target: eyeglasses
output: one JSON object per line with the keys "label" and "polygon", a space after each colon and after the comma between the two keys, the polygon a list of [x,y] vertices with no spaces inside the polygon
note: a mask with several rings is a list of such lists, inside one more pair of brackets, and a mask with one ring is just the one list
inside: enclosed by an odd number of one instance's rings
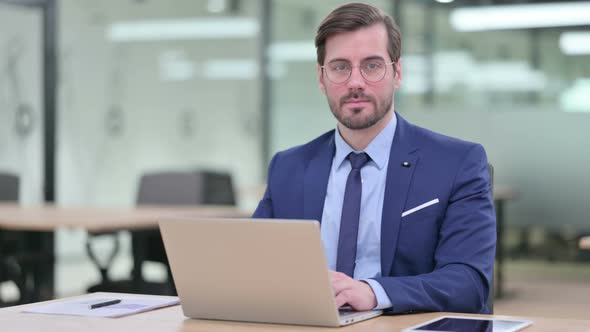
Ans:
{"label": "eyeglasses", "polygon": [[[361,62],[359,67],[362,76],[366,81],[374,83],[381,81],[385,76],[388,66],[394,64],[395,61],[387,63],[382,59],[369,59]],[[351,76],[353,67],[348,61],[342,60],[337,60],[328,63],[327,65],[321,67],[330,81],[336,84],[340,84],[346,82]]]}

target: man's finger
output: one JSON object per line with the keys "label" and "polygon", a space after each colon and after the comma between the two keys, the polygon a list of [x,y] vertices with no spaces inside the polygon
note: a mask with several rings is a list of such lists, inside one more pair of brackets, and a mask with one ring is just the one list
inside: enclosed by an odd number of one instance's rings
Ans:
{"label": "man's finger", "polygon": [[330,271],[330,277],[331,281],[342,281],[349,282],[349,283],[354,281],[354,279],[343,273],[339,272]]}
{"label": "man's finger", "polygon": [[335,295],[337,295],[342,291],[346,289],[348,289],[354,286],[354,280],[350,278],[346,275],[341,273],[335,272],[332,276],[331,281],[331,285],[334,291]]}
{"label": "man's finger", "polygon": [[343,291],[339,293],[338,293],[335,298],[336,305],[338,308],[348,303],[349,299],[349,294],[351,294],[347,291]]}
{"label": "man's finger", "polygon": [[329,270],[329,275],[331,280],[337,280],[342,279],[348,277],[348,276],[340,272],[336,272],[336,271]]}

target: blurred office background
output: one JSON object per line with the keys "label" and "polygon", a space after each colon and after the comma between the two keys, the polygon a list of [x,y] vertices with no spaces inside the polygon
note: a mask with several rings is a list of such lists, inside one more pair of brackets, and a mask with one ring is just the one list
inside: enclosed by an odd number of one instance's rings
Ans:
{"label": "blurred office background", "polygon": [[[203,168],[231,173],[240,208],[254,210],[263,189],[268,161],[274,152],[305,142],[335,126],[335,122],[318,87],[313,39],[319,22],[331,9],[347,1],[323,0],[46,0],[1,0],[0,11],[0,170],[18,174],[21,179],[21,204],[42,203],[49,189],[58,205],[131,206],[135,203],[139,176],[149,171]],[[559,270],[576,271],[568,274],[587,277],[587,254],[577,248],[577,237],[590,233],[590,177],[587,170],[590,163],[590,30],[590,1],[424,0],[368,0],[395,17],[403,33],[403,86],[396,96],[396,111],[414,123],[449,135],[482,143],[495,170],[495,183],[509,186],[519,197],[505,202],[507,278],[510,287],[510,273],[524,280],[552,261],[555,280],[567,279]],[[56,238],[58,295],[77,294],[99,278],[84,253],[85,232],[61,229]],[[56,72],[46,70],[51,61],[44,57],[44,43],[55,38]],[[116,259],[114,273],[127,274],[131,263],[127,254]],[[156,280],[165,273],[154,266],[150,273]],[[46,133],[47,121],[55,121],[55,132]],[[46,31],[55,19],[56,34]],[[129,248],[129,238],[122,233],[124,248]],[[11,294],[11,286],[3,286],[2,292]]]}

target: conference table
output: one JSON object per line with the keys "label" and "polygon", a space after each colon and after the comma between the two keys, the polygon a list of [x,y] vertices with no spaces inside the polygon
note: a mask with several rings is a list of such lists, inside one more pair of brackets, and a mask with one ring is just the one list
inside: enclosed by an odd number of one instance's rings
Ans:
{"label": "conference table", "polygon": [[[565,319],[538,317],[521,317],[490,315],[482,315],[447,313],[431,313],[385,316],[376,318],[339,328],[331,328],[288,325],[190,319],[185,317],[179,305],[158,309],[151,311],[119,318],[100,318],[43,314],[23,313],[22,311],[28,307],[38,305],[38,303],[0,309],[0,326],[7,331],[31,331],[58,332],[78,331],[95,332],[135,331],[148,332],[154,331],[163,332],[197,332],[204,331],[211,332],[244,331],[258,332],[283,331],[287,332],[302,331],[310,332],[321,331],[362,332],[394,332],[443,316],[464,316],[488,318],[521,319],[532,320],[533,324],[522,331],[528,332],[561,331],[590,331],[590,320],[576,319]],[[46,302],[67,301],[86,296],[82,296],[56,300]],[[117,296],[115,294],[104,293],[100,295]]]}
{"label": "conference table", "polygon": [[246,217],[250,215],[234,207],[210,206],[168,206],[146,205],[125,208],[99,207],[65,207],[49,204],[41,205],[23,206],[16,204],[2,203],[0,207],[0,229],[23,231],[53,231],[59,228],[73,228],[82,229],[93,232],[100,232],[156,228],[159,220],[170,218],[183,217],[205,218],[210,217]]}
{"label": "conference table", "polygon": [[[216,206],[167,206],[145,205],[134,207],[109,208],[105,207],[66,207],[48,204],[24,206],[13,203],[1,203],[0,208],[0,231],[27,232],[26,252],[31,254],[36,263],[32,264],[32,289],[25,294],[24,302],[30,302],[54,298],[54,270],[55,266],[54,243],[54,232],[58,229],[80,229],[90,232],[138,231],[158,228],[158,221],[162,220],[182,217],[191,218],[224,217],[232,218],[247,217],[251,215],[234,207]],[[134,271],[142,271],[137,265],[139,260],[134,259]]]}

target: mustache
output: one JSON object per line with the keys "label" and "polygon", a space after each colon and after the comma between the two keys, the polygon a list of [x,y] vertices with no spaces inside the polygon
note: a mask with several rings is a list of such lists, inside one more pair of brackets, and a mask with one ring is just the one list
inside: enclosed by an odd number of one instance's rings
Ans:
{"label": "mustache", "polygon": [[342,105],[351,99],[365,99],[370,101],[374,103],[375,102],[374,98],[361,92],[352,92],[340,98],[340,105]]}

